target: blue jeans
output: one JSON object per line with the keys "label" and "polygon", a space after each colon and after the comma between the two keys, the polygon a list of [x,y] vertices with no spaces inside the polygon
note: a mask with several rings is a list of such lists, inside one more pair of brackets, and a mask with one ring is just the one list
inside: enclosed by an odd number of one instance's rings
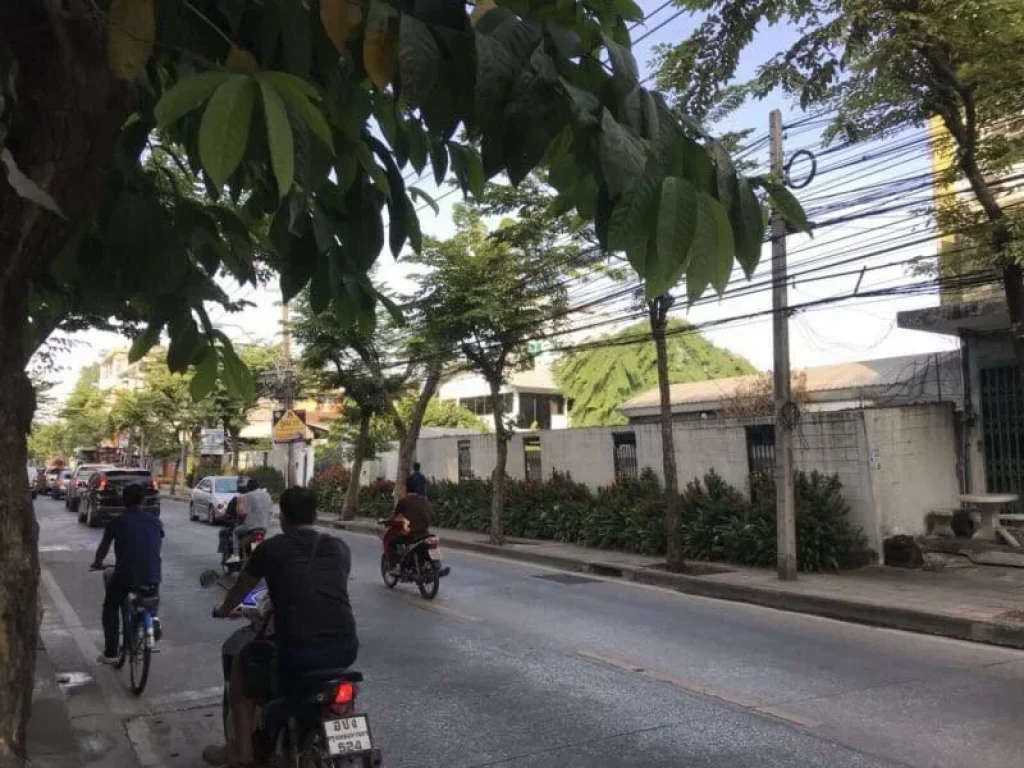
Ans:
{"label": "blue jeans", "polygon": [[354,635],[350,640],[326,645],[295,647],[289,648],[278,646],[277,653],[278,678],[281,690],[287,690],[301,675],[323,669],[340,668],[347,668],[356,662],[359,645],[358,640]]}

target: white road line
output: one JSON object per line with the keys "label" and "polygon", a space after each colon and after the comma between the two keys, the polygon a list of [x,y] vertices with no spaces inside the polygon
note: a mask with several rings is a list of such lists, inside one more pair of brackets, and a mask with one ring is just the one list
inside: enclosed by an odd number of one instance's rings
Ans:
{"label": "white road line", "polygon": [[220,702],[223,694],[223,686],[206,688],[172,693],[149,700],[147,709],[155,715],[169,709],[177,708],[183,705],[192,705],[198,702],[207,703]]}
{"label": "white road line", "polygon": [[48,568],[42,567],[41,572],[41,579],[64,624],[82,655],[87,666],[94,671],[93,677],[99,685],[103,696],[114,713],[118,715],[129,715],[138,714],[141,709],[138,701],[128,697],[109,669],[102,666],[95,661],[100,651],[85,628],[82,621],[62,591]]}

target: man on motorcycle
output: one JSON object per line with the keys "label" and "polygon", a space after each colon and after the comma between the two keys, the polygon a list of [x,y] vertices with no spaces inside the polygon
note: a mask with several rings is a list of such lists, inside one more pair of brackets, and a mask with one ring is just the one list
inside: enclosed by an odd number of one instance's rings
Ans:
{"label": "man on motorcycle", "polygon": [[[122,493],[123,513],[108,523],[94,559],[93,568],[100,570],[111,546],[114,546],[116,561],[112,576],[107,582],[102,611],[102,621],[104,632],[104,651],[98,660],[101,664],[117,664],[119,648],[121,609],[131,590],[139,590],[156,597],[161,579],[161,552],[164,530],[159,518],[141,508],[144,495],[141,485],[132,484],[125,487]],[[161,638],[161,626],[155,605],[152,609],[156,640]]]}
{"label": "man on motorcycle", "polygon": [[255,530],[268,531],[272,521],[274,503],[268,492],[259,486],[257,478],[244,476],[239,478],[238,494],[233,501],[235,524],[231,532],[229,541],[233,544],[231,559],[239,559],[242,553],[242,541]]}
{"label": "man on motorcycle", "polygon": [[428,534],[432,517],[432,506],[422,493],[420,484],[414,479],[416,475],[410,475],[406,482],[407,495],[400,499],[396,506],[394,515],[388,529],[385,533],[383,541],[389,564],[393,571],[399,566],[398,547],[403,544],[420,539]]}
{"label": "man on motorcycle", "polygon": [[[308,489],[294,486],[283,493],[280,500],[282,534],[267,539],[252,555],[241,572],[237,581],[214,612],[217,617],[228,617],[260,579],[265,580],[273,608],[274,632],[272,639],[276,649],[279,690],[286,690],[289,683],[307,673],[321,669],[349,667],[355,662],[358,650],[356,627],[347,589],[351,565],[351,553],[342,539],[319,533],[314,527],[316,512],[316,494]],[[229,687],[237,743],[207,747],[202,758],[211,765],[251,765],[253,758],[251,739],[256,702],[245,697],[241,659],[247,651],[244,646],[231,666]]]}

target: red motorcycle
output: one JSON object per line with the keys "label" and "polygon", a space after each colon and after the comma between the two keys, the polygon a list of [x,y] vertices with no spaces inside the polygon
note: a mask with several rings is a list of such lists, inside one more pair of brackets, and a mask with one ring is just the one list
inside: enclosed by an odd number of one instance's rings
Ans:
{"label": "red motorcycle", "polygon": [[390,589],[395,587],[399,582],[416,584],[422,596],[428,600],[434,599],[439,591],[440,579],[450,574],[450,568],[443,565],[438,536],[429,533],[401,540],[394,544],[398,566],[391,567],[388,550],[391,537],[387,534],[404,534],[404,527],[408,524],[401,518],[377,520],[382,529],[383,550],[381,560],[381,573],[384,584]]}

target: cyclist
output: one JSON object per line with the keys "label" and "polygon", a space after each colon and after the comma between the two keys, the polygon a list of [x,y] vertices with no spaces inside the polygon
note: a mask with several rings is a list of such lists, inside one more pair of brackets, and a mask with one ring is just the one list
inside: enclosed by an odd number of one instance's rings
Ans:
{"label": "cyclist", "polygon": [[[113,543],[116,561],[113,572],[106,581],[106,589],[102,612],[102,620],[105,641],[104,652],[98,659],[100,663],[115,664],[118,660],[121,609],[131,590],[147,596],[157,597],[161,576],[161,550],[164,531],[160,519],[141,508],[145,493],[140,485],[132,484],[125,487],[122,493],[124,512],[108,524],[95,556],[93,568],[100,569]],[[154,637],[160,640],[161,626],[157,615],[158,605],[153,605]]]}

